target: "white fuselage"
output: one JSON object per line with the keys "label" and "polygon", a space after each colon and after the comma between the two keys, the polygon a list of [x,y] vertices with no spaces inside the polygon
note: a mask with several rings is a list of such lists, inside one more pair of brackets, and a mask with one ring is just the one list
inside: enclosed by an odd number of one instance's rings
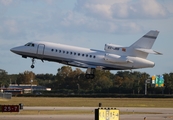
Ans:
{"label": "white fuselage", "polygon": [[112,54],[105,51],[90,49],[79,47],[72,46],[59,44],[47,42],[31,42],[23,46],[16,47],[11,49],[11,51],[24,57],[28,57],[51,61],[74,66],[85,68],[95,68],[100,67],[104,69],[113,70],[119,70],[132,69],[145,68],[152,67],[156,64],[146,59],[138,57],[121,55],[122,54]]}

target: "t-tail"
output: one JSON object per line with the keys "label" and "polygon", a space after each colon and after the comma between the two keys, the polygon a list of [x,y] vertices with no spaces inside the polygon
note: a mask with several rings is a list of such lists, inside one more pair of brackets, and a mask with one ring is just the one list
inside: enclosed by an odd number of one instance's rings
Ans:
{"label": "t-tail", "polygon": [[149,53],[153,54],[162,55],[162,53],[160,53],[151,49],[159,33],[159,31],[156,31],[152,30],[147,33],[137,41],[128,48],[132,51],[132,56],[144,58],[147,58],[148,54],[151,54]]}

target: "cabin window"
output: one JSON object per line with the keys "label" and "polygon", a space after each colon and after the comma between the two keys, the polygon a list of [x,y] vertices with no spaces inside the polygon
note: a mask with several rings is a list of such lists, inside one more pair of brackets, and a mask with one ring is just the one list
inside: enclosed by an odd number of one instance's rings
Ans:
{"label": "cabin window", "polygon": [[81,55],[84,56],[84,54]]}
{"label": "cabin window", "polygon": [[90,59],[92,56],[93,55],[90,55]]}
{"label": "cabin window", "polygon": [[59,53],[61,53],[61,50],[59,50]]}
{"label": "cabin window", "polygon": [[78,56],[80,56],[80,53],[78,53]]}
{"label": "cabin window", "polygon": [[57,53],[57,48],[56,51]]}
{"label": "cabin window", "polygon": [[66,54],[70,53],[68,52],[67,50]]}
{"label": "cabin window", "polygon": [[54,50],[55,49],[51,49],[52,53]]}
{"label": "cabin window", "polygon": [[69,53],[72,55],[72,52]]}
{"label": "cabin window", "polygon": [[74,54],[75,55],[76,55],[75,51]]}
{"label": "cabin window", "polygon": [[65,53],[65,51],[62,52]]}
{"label": "cabin window", "polygon": [[95,54],[93,57],[94,58],[96,58]]}
{"label": "cabin window", "polygon": [[88,54],[86,54],[86,57],[88,57]]}

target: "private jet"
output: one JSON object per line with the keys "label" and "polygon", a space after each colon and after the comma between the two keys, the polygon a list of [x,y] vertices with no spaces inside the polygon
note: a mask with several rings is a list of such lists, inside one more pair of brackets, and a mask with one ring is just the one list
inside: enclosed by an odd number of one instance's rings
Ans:
{"label": "private jet", "polygon": [[99,50],[80,47],[73,46],[54,43],[42,41],[38,41],[30,42],[24,45],[12,48],[11,51],[25,58],[29,57],[32,58],[32,63],[31,68],[34,68],[35,59],[39,59],[43,61],[45,60],[47,61],[56,62],[67,65],[84,68],[87,68],[85,76],[88,79],[92,79],[96,76],[94,74],[95,70],[128,70],[144,68],[151,68],[155,66],[155,63],[146,59],[148,55],[148,54],[152,53],[153,54],[161,55],[162,53],[155,51],[151,49],[159,33],[159,31],[151,30],[134,43],[128,47],[124,47],[119,45],[111,44],[105,44],[104,49],[103,51]]}

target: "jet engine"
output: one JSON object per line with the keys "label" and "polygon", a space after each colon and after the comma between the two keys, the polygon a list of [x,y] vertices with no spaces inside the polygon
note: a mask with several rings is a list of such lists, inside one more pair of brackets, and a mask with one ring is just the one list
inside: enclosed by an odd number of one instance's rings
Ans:
{"label": "jet engine", "polygon": [[134,62],[130,60],[125,56],[121,56],[114,54],[110,54],[106,53],[105,55],[105,59],[104,57],[105,61],[116,63],[132,63]]}

